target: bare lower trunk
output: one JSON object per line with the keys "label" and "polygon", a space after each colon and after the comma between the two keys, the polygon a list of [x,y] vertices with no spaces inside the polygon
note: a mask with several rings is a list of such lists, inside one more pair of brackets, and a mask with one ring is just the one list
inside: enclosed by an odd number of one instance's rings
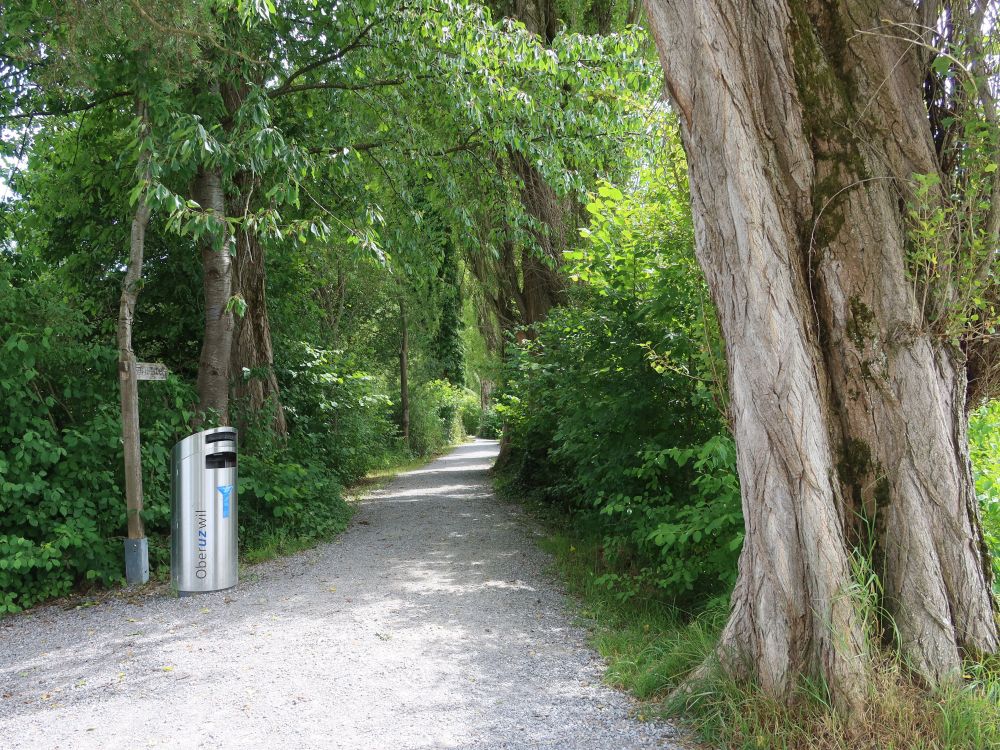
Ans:
{"label": "bare lower trunk", "polygon": [[647,10],[688,150],[698,255],[714,297],[727,349],[732,425],[737,442],[747,535],[720,653],[730,671],[754,678],[772,694],[789,698],[799,676],[823,677],[842,709],[857,709],[864,698],[866,656],[859,609],[852,595],[851,549],[875,547],[874,559],[906,658],[932,684],[959,674],[961,653],[997,650],[997,629],[980,535],[966,444],[964,363],[959,352],[927,330],[906,274],[903,190],[912,173],[937,169],[921,96],[922,71],[910,45],[853,32],[876,27],[890,14],[912,12],[904,5],[867,10],[863,3],[760,2],[748,5],[731,0],[648,1]]}
{"label": "bare lower trunk", "polygon": [[[230,365],[231,371],[236,377],[236,394],[245,401],[253,413],[260,413],[265,407],[270,410],[272,426],[279,435],[286,435],[287,427],[276,375],[273,366],[273,350],[266,295],[266,272],[264,251],[254,230],[243,225],[237,233],[234,266],[234,293],[241,296],[246,306],[244,314],[237,319],[233,336]],[[236,181],[241,193],[229,202],[239,207],[241,214],[245,216],[251,199],[253,182],[249,175],[238,175]]]}
{"label": "bare lower trunk", "polygon": [[201,253],[204,277],[205,328],[198,374],[199,411],[205,413],[211,411],[217,414],[221,424],[228,424],[229,366],[233,332],[233,316],[228,307],[232,292],[232,260],[230,252],[232,237],[225,225],[225,200],[220,169],[202,167],[196,177],[194,191],[195,199],[218,223],[215,235],[202,243]]}
{"label": "bare lower trunk", "polygon": [[[119,354],[119,376],[124,458],[128,539],[140,539],[144,538],[144,526],[141,514],[143,509],[143,492],[141,466],[141,450],[139,426],[138,387],[135,369],[136,359],[132,346],[132,329],[143,269],[145,232],[150,213],[146,198],[147,191],[145,187],[141,190],[131,227],[130,250],[126,273],[122,287],[117,328],[117,342]],[[146,104],[137,98],[136,103],[137,115],[142,123],[141,137],[148,137],[148,119]],[[140,156],[141,179],[148,183],[150,176],[149,151],[144,151]]]}

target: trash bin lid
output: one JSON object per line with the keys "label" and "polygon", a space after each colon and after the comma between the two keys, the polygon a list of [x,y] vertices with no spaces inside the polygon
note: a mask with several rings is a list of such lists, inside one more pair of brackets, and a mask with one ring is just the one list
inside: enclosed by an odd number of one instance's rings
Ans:
{"label": "trash bin lid", "polygon": [[207,444],[226,442],[232,442],[234,450],[238,432],[236,428],[228,426],[222,426],[201,431],[193,434],[176,443],[172,451],[173,457],[177,460],[182,460],[201,450]]}

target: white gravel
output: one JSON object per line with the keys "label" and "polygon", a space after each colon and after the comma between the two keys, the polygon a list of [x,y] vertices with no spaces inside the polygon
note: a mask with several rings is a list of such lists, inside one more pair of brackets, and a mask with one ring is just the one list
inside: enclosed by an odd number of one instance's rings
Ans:
{"label": "white gravel", "polygon": [[91,607],[46,606],[0,622],[0,748],[337,748],[365,750],[436,748],[611,750],[682,747],[672,726],[635,720],[630,698],[601,684],[602,664],[567,609],[565,595],[547,570],[549,561],[533,542],[533,530],[518,508],[495,500],[486,473],[498,450],[495,442],[478,440],[423,468],[403,475],[364,501],[350,529],[337,541],[300,554],[247,569],[239,586],[230,591],[176,600],[161,587],[136,595],[123,592]]}

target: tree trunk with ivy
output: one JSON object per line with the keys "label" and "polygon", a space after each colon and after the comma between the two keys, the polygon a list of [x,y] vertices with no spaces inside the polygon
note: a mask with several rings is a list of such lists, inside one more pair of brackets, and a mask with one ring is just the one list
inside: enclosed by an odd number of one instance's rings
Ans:
{"label": "tree trunk with ivy", "polygon": [[462,323],[463,292],[460,274],[458,250],[450,234],[450,230],[446,230],[442,262],[438,275],[441,296],[440,305],[440,316],[432,347],[438,364],[438,373],[440,377],[459,387],[465,385],[465,372],[464,349],[461,335]]}
{"label": "tree trunk with ivy", "polygon": [[855,594],[855,562],[868,560],[884,586],[881,604],[895,622],[902,654],[927,683],[937,684],[960,675],[962,655],[998,651],[998,636],[989,570],[980,527],[966,440],[966,362],[961,350],[937,330],[909,272],[907,210],[914,174],[939,174],[940,167],[922,95],[928,60],[888,23],[927,23],[910,4],[773,0],[749,4],[726,0],[647,0],[647,11],[688,154],[698,255],[718,310],[728,358],[732,428],[737,442],[746,534],[729,620],[718,651],[728,672],[755,680],[773,696],[789,699],[800,676],[823,679],[837,706],[848,712],[862,707],[869,665],[867,615]]}

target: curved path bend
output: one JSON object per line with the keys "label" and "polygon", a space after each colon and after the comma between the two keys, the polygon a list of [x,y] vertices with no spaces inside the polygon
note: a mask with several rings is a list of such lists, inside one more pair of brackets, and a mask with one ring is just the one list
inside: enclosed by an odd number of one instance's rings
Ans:
{"label": "curved path bend", "polygon": [[567,610],[564,593],[547,571],[549,561],[533,542],[534,531],[517,507],[496,501],[486,474],[497,452],[496,442],[477,440],[422,468],[402,475],[363,501],[350,529],[333,543],[247,569],[235,590],[181,599],[170,597],[163,590],[111,597],[93,607],[46,606],[0,622],[0,748],[289,748],[340,748],[347,750],[498,749],[618,750],[681,747],[672,726],[634,720],[630,698],[601,684],[602,664]]}

